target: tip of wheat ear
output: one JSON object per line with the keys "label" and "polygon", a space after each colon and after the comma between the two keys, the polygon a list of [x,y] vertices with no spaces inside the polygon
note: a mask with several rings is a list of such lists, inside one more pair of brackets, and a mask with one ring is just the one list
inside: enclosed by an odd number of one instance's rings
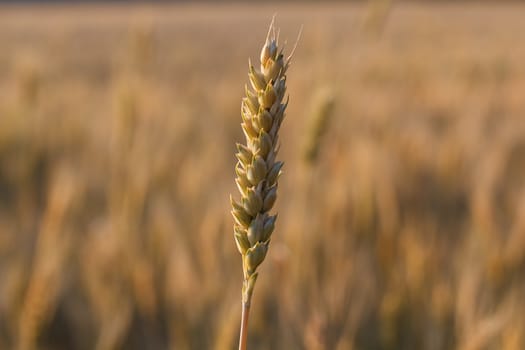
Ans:
{"label": "tip of wheat ear", "polygon": [[286,90],[286,73],[289,66],[291,57],[285,58],[278,41],[279,33],[272,20],[265,42],[260,53],[260,67],[255,67],[250,60],[248,74],[250,85],[246,85],[245,94],[241,104],[242,129],[245,137],[245,144],[237,144],[236,182],[240,195],[240,202],[231,197],[232,214],[234,218],[234,236],[237,247],[242,256],[244,277],[243,292],[243,301],[249,303],[257,275],[256,269],[264,261],[275,225],[277,216],[269,214],[277,198],[278,180],[284,163],[276,160],[279,144],[278,135],[288,102],[285,98]]}

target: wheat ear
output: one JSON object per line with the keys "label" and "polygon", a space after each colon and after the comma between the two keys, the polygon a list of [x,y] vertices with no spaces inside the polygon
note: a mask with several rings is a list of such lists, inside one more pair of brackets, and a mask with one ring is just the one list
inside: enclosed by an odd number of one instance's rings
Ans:
{"label": "wheat ear", "polygon": [[286,72],[289,66],[291,56],[285,59],[283,52],[278,46],[278,34],[272,22],[260,56],[261,63],[259,71],[249,62],[249,78],[252,88],[246,87],[246,96],[242,99],[241,111],[242,121],[241,125],[246,139],[246,144],[237,144],[236,184],[241,195],[240,204],[231,197],[232,213],[235,221],[234,228],[235,241],[242,258],[243,267],[242,314],[239,349],[246,350],[248,316],[254,287],[258,274],[256,270],[265,258],[277,216],[269,214],[275,202],[277,193],[277,182],[284,162],[275,160],[278,149],[278,137],[279,129],[284,118],[288,101],[284,102],[286,87]]}

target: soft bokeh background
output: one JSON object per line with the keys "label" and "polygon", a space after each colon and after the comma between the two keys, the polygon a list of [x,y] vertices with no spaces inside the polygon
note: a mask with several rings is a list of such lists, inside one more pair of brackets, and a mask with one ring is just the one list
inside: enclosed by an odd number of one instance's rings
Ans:
{"label": "soft bokeh background", "polygon": [[304,28],[289,75],[290,108],[282,129],[280,158],[286,162],[277,204],[279,217],[270,252],[262,266],[253,301],[249,338],[250,349],[525,349],[525,49],[523,42],[525,5],[513,3],[392,3],[382,0],[363,3],[232,4],[164,4],[0,5],[0,349],[235,349],[240,317],[241,262],[235,247],[228,198],[234,192],[235,141],[241,141],[240,108],[249,57],[257,58],[273,13],[290,50],[302,24]]}

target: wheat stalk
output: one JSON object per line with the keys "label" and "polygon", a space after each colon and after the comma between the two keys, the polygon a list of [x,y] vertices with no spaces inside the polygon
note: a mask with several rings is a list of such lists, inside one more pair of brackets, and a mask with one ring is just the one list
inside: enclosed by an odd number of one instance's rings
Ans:
{"label": "wheat stalk", "polygon": [[256,270],[265,258],[277,216],[269,214],[276,200],[278,181],[283,163],[275,160],[278,149],[278,132],[285,115],[288,100],[284,101],[286,89],[286,72],[289,66],[291,56],[284,59],[283,50],[278,48],[278,30],[276,32],[273,19],[260,55],[261,64],[259,71],[249,62],[249,77],[251,88],[246,87],[246,95],[243,99],[241,109],[242,121],[241,125],[246,139],[246,144],[237,144],[236,184],[241,195],[241,201],[237,202],[230,196],[234,221],[234,235],[237,247],[242,256],[243,270],[242,305],[242,315],[239,345],[240,350],[246,349],[248,316],[254,287],[258,274]]}

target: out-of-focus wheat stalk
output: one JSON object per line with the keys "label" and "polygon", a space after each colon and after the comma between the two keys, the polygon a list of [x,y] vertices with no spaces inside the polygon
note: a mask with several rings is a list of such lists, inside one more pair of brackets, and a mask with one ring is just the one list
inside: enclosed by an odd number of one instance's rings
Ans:
{"label": "out-of-focus wheat stalk", "polygon": [[393,5],[391,0],[373,0],[369,2],[368,7],[363,23],[363,28],[365,32],[374,36],[379,37],[382,33],[386,24],[388,17]]}
{"label": "out-of-focus wheat stalk", "polygon": [[275,203],[277,192],[277,182],[284,162],[275,160],[278,149],[278,132],[284,117],[288,101],[284,101],[286,89],[286,72],[289,66],[291,57],[285,58],[282,50],[278,46],[278,34],[272,20],[266,40],[260,55],[261,65],[259,71],[249,62],[249,77],[252,89],[246,87],[246,97],[243,98],[241,107],[242,125],[247,144],[237,144],[236,182],[241,196],[240,204],[231,197],[232,213],[235,220],[234,235],[237,247],[242,256],[243,267],[242,314],[239,349],[246,349],[248,320],[251,300],[254,287],[258,274],[256,270],[265,258],[277,217],[269,213]]}
{"label": "out-of-focus wheat stalk", "polygon": [[305,141],[303,147],[303,157],[306,163],[312,165],[316,160],[321,148],[322,140],[330,123],[330,120],[332,116],[335,102],[334,96],[330,89],[324,89],[319,91],[317,96],[315,97],[311,111],[309,123],[305,137]]}
{"label": "out-of-focus wheat stalk", "polygon": [[20,101],[23,105],[32,106],[36,104],[41,87],[40,74],[37,67],[33,65],[26,64],[20,68],[19,73],[19,89]]}
{"label": "out-of-focus wheat stalk", "polygon": [[23,350],[37,349],[37,341],[42,329],[50,319],[54,313],[61,286],[61,272],[64,267],[68,252],[70,240],[63,228],[64,222],[77,191],[75,180],[70,171],[58,171],[52,181],[46,209],[38,237],[34,262],[23,304],[19,321],[17,348]]}

